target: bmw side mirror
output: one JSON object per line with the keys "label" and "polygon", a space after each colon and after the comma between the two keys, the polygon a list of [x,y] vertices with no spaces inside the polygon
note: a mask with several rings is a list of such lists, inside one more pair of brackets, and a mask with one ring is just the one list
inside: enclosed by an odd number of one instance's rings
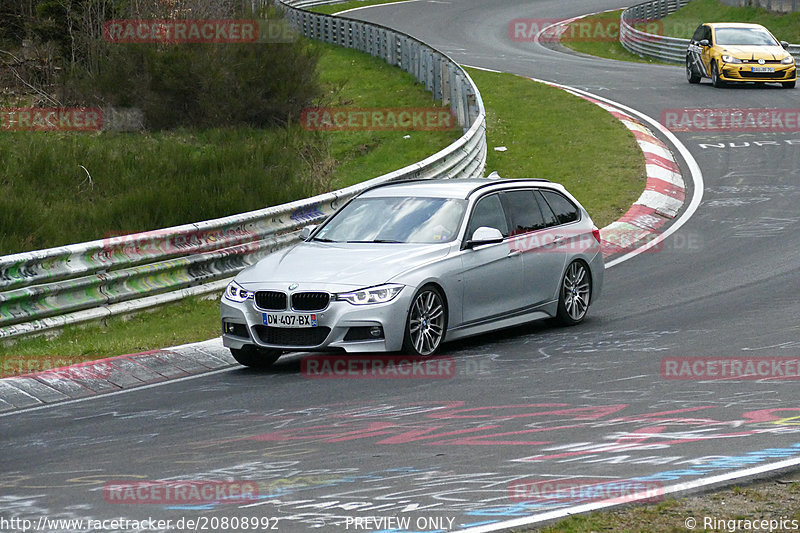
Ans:
{"label": "bmw side mirror", "polygon": [[504,238],[499,229],[483,226],[476,229],[467,244],[468,247],[473,248],[477,246],[488,244],[493,244],[502,242]]}
{"label": "bmw side mirror", "polygon": [[783,48],[788,50],[789,44],[787,41],[780,41],[780,43]]}
{"label": "bmw side mirror", "polygon": [[705,47],[709,47],[710,45],[710,43],[708,39],[702,39],[699,43],[700,46]]}
{"label": "bmw side mirror", "polygon": [[304,241],[307,241],[310,236],[313,232],[318,226],[319,225],[310,225],[305,227],[301,230],[299,238]]}

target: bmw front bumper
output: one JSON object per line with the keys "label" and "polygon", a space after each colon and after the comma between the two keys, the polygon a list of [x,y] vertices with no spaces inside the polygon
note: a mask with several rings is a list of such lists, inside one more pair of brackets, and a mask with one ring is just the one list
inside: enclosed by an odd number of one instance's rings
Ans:
{"label": "bmw front bumper", "polygon": [[[331,299],[327,307],[317,311],[269,311],[257,308],[254,299],[250,298],[243,302],[234,302],[223,296],[221,302],[222,337],[224,346],[238,350],[248,345],[266,349],[289,351],[343,351],[352,353],[400,351],[402,347],[408,313],[414,293],[413,288],[407,286],[390,302],[374,304],[356,305],[349,302]],[[266,326],[264,317],[267,312],[284,315],[313,314],[317,325],[313,327],[293,328]],[[354,287],[304,287],[303,291],[335,293],[349,291]],[[278,291],[277,287],[259,287],[259,290]],[[375,327],[381,328],[380,336],[374,336]]]}

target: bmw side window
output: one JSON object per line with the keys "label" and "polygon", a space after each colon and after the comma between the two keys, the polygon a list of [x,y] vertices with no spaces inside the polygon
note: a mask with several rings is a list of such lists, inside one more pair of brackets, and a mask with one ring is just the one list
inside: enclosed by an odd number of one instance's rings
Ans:
{"label": "bmw side window", "polygon": [[512,236],[542,229],[546,227],[545,221],[532,190],[522,190],[518,191],[511,191],[504,193],[504,203],[507,208],[512,224],[510,236]]}
{"label": "bmw side window", "polygon": [[535,197],[540,208],[546,227],[554,226],[558,224],[557,220],[552,210],[542,196],[541,192],[537,191],[535,193]]}
{"label": "bmw side window", "polygon": [[700,25],[696,30],[693,35],[692,39],[694,42],[698,42],[704,38],[705,29],[705,25]]}
{"label": "bmw side window", "polygon": [[711,28],[704,26],[704,36],[703,38],[708,40],[710,44],[714,45],[713,44],[713,40],[712,35]]}
{"label": "bmw side window", "polygon": [[578,220],[580,217],[578,210],[570,201],[560,194],[550,191],[542,191],[543,196],[552,210],[559,224],[566,224]]}
{"label": "bmw side window", "polygon": [[472,214],[465,239],[471,239],[474,231],[480,227],[490,227],[498,229],[504,237],[508,236],[509,232],[505,214],[498,194],[493,194],[480,199],[476,204]]}

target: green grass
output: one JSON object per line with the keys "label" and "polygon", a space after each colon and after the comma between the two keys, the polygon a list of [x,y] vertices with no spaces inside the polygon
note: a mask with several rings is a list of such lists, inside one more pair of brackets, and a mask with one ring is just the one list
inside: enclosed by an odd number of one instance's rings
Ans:
{"label": "green grass", "polygon": [[[413,76],[398,68],[389,66],[382,60],[360,52],[331,45],[324,45],[327,52],[319,62],[325,81],[326,95],[320,105],[336,107],[368,108],[373,107],[392,108],[441,107]],[[330,154],[337,163],[333,176],[332,188],[338,189],[403,167],[421,160],[447,146],[464,133],[459,129],[440,131],[398,131],[392,132],[372,131],[326,132],[325,136],[330,142]]]}
{"label": "green grass", "polygon": [[[542,177],[563,183],[587,208],[596,224],[601,227],[618,218],[642,192],[645,178],[644,161],[633,136],[621,123],[596,105],[557,89],[516,76],[468,69],[480,90],[487,108],[487,171],[496,170],[504,177]],[[13,346],[0,347],[0,354],[86,355],[87,359],[144,351],[181,343],[203,340],[219,335],[219,301],[193,299],[181,304],[166,307],[153,314],[140,315],[128,321],[110,318],[106,326],[92,325],[80,328],[67,328],[61,336],[47,341],[41,338],[23,339]],[[396,105],[399,95],[382,95]],[[499,146],[508,147],[506,152],[494,151]]]}
{"label": "green grass", "polygon": [[[558,89],[509,74],[499,74],[468,68],[468,72],[478,86],[487,109],[487,171],[497,170],[501,176],[517,178],[524,177],[544,178],[562,183],[587,209],[598,227],[602,227],[620,217],[641,194],[645,179],[644,160],[633,135],[614,117],[594,104]],[[500,152],[493,148],[505,146],[508,151]]]}
{"label": "green grass", "polygon": [[[232,214],[298,198],[311,189],[303,185],[310,172],[287,147],[304,148],[304,133],[297,128],[284,131],[266,131],[239,128],[230,130],[182,131],[146,134],[90,134],[9,132],[0,134],[0,175],[4,176],[0,189],[0,255],[101,238],[108,235],[159,228]],[[295,176],[292,180],[280,179],[286,175]]]}
{"label": "green grass", "polygon": [[[0,255],[102,238],[108,235],[144,231],[215,218],[288,202],[372,178],[420,160],[443,148],[461,135],[461,130],[397,132],[310,132],[295,125],[269,130],[239,128],[133,133],[56,133],[0,131]],[[323,51],[318,67],[325,92],[318,106],[387,107],[429,107],[435,105],[430,94],[413,76],[371,56],[331,45],[317,44]]]}
{"label": "green grass", "polygon": [[736,7],[727,5],[717,0],[692,0],[689,4],[663,19],[664,33],[669,36],[684,38],[690,38],[699,25],[706,22],[744,22],[761,24],[769,29],[779,40],[783,40],[793,43],[800,43],[800,12],[785,14],[771,13],[762,8],[754,7]]}
{"label": "green grass", "polygon": [[309,10],[311,11],[326,14],[334,14],[343,11],[359,7],[391,3],[397,2],[406,0],[353,0],[344,3],[320,6],[315,7]]}
{"label": "green grass", "polygon": [[[618,60],[647,63],[660,63],[660,62],[631,53],[620,44],[618,37],[618,23],[622,10],[601,13],[580,19],[571,23],[568,29],[560,40],[561,44],[575,51],[599,57]],[[601,36],[596,39],[581,38],[581,28],[591,27],[594,31],[600,31]]]}
{"label": "green grass", "polygon": [[636,507],[634,512],[617,512],[613,511],[597,512],[589,514],[575,515],[557,522],[553,525],[539,529],[526,531],[536,531],[540,533],[589,533],[601,531],[612,531],[616,533],[654,533],[659,532],[677,533],[680,529],[657,529],[653,527],[653,523],[672,523],[676,525],[682,525],[684,519],[674,520],[677,514],[672,510],[678,505],[673,499],[658,504],[647,506]]}

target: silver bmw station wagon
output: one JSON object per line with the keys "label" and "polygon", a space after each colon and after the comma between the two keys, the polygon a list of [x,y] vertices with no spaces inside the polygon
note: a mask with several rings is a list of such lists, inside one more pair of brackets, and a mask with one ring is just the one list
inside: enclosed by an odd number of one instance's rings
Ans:
{"label": "silver bmw station wagon", "polygon": [[221,299],[223,342],[242,365],[266,368],[287,351],[370,352],[401,352],[422,357],[435,354],[444,342],[545,318],[554,318],[566,326],[580,323],[601,291],[604,269],[599,233],[585,209],[560,185],[543,179],[485,179],[399,181],[368,189],[348,202],[320,225],[304,228],[300,244],[271,254],[235,276]]}

